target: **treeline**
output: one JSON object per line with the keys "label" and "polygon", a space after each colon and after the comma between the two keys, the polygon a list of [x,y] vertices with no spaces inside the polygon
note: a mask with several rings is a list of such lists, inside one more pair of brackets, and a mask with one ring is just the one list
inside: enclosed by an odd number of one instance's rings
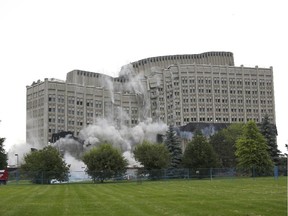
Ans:
{"label": "treeline", "polygon": [[[187,143],[184,149],[182,147],[182,142],[175,132],[173,126],[169,126],[162,144],[145,141],[135,146],[133,150],[134,157],[141,165],[146,172],[152,172],[153,170],[166,169],[192,168],[196,169],[207,168],[233,168],[237,167],[244,170],[256,169],[261,171],[270,170],[275,165],[286,164],[287,157],[282,157],[277,147],[276,137],[277,133],[275,125],[271,124],[267,115],[258,127],[255,122],[251,121],[245,124],[233,124],[209,137],[205,137],[200,131],[195,131],[194,135],[191,141]],[[86,171],[92,178],[94,182],[98,181],[102,182],[108,179],[114,178],[125,174],[128,163],[120,150],[115,148],[110,143],[103,143],[98,146],[83,154],[82,160],[86,165]],[[63,157],[58,150],[51,146],[48,146],[41,150],[31,152],[24,157],[24,162],[20,169],[33,174],[32,179],[36,184],[42,172],[46,173],[47,184],[52,179],[63,181],[67,180],[69,175],[69,165],[64,162]]]}
{"label": "treeline", "polygon": [[[141,162],[145,169],[176,168],[210,168],[214,167],[221,168],[237,167],[243,169],[250,169],[254,168],[258,170],[264,170],[269,169],[275,165],[284,164],[283,160],[278,149],[276,140],[277,132],[275,126],[269,122],[267,115],[258,127],[255,122],[251,121],[245,124],[232,124],[226,128],[221,130],[209,137],[205,137],[200,130],[196,130],[191,141],[187,143],[184,151],[181,151],[181,141],[177,136],[171,125],[166,134],[164,142],[161,152],[159,149],[161,145],[144,143],[141,145],[136,146],[134,153],[137,160]],[[152,153],[146,154],[148,148],[150,148],[149,152],[155,152],[155,158],[151,157]],[[169,157],[164,164],[163,161],[168,156],[164,149],[168,150]],[[157,163],[158,159],[162,163]]]}

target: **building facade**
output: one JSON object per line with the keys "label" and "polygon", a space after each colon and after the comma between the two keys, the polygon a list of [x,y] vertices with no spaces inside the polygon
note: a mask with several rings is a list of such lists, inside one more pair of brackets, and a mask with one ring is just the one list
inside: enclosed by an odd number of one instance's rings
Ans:
{"label": "building facade", "polygon": [[253,119],[256,123],[261,122],[264,115],[268,114],[272,123],[276,123],[275,114],[274,89],[273,82],[273,68],[267,68],[234,66],[233,54],[229,52],[209,52],[204,54],[164,56],[149,58],[134,62],[123,67],[118,77],[114,78],[103,74],[77,70],[72,71],[68,73],[65,81],[47,78],[43,81],[38,81],[27,87],[27,109],[26,142],[31,143],[40,143],[47,144],[54,134],[63,131],[70,131],[77,137],[81,129],[95,122],[97,118],[108,118],[119,126],[124,125],[132,127],[147,118],[151,118],[155,121],[162,121],[170,125],[182,126],[192,122],[213,123],[229,123],[246,122]]}

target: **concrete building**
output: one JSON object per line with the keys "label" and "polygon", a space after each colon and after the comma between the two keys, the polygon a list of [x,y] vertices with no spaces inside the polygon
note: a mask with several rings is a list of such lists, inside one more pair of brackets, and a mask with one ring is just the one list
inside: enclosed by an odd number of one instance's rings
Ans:
{"label": "concrete building", "polygon": [[29,144],[34,142],[46,144],[52,138],[52,134],[64,131],[71,131],[76,137],[82,128],[94,123],[97,118],[107,118],[115,122],[120,127],[121,125],[134,126],[146,118],[151,118],[155,121],[162,121],[168,124],[182,126],[192,122],[199,123],[227,123],[246,122],[251,119],[259,123],[265,114],[269,115],[271,122],[275,124],[275,110],[273,76],[273,67],[267,68],[235,66],[232,52],[208,52],[203,54],[162,56],[139,60],[123,67],[118,77],[114,78],[103,74],[77,70],[72,71],[68,73],[65,81],[52,78],[34,82],[27,89],[27,110],[26,139]]}

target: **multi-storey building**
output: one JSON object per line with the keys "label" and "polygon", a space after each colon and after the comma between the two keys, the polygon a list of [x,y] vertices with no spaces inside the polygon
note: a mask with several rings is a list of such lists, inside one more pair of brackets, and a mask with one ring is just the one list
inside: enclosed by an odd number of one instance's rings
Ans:
{"label": "multi-storey building", "polygon": [[26,138],[29,143],[36,142],[46,144],[51,138],[53,133],[64,131],[71,131],[76,137],[82,128],[94,123],[97,118],[107,118],[116,123],[120,127],[121,125],[134,126],[146,118],[151,118],[155,121],[162,121],[168,124],[182,126],[192,122],[215,123],[227,123],[246,122],[251,119],[259,123],[265,114],[269,115],[271,122],[275,123],[275,112],[273,78],[273,69],[269,68],[234,66],[233,54],[229,52],[210,52],[202,54],[163,56],[144,59],[123,67],[119,77],[114,78],[103,74],[77,70],[72,71],[67,74],[66,81],[54,79],[46,79],[42,81],[33,82],[32,86],[27,86],[27,131]]}

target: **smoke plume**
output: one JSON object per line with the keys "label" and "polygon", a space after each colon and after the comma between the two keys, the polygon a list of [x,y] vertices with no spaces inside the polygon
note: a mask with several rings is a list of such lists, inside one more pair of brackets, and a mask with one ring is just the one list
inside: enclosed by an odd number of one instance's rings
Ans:
{"label": "smoke plume", "polygon": [[123,125],[121,127],[117,127],[114,122],[109,121],[106,119],[97,119],[96,123],[87,127],[80,131],[79,138],[84,141],[84,151],[90,150],[89,149],[94,146],[97,146],[102,143],[105,142],[111,143],[114,147],[119,149],[123,152],[123,156],[128,160],[130,166],[133,166],[137,164],[133,156],[132,152],[136,144],[141,144],[145,140],[152,142],[156,142],[157,134],[164,134],[167,130],[167,125],[162,122],[158,123],[152,121],[152,119],[148,119],[131,128],[129,128]]}
{"label": "smoke plume", "polygon": [[20,144],[16,144],[11,147],[8,152],[8,165],[15,167],[19,166],[23,163],[25,155],[31,152],[32,149],[42,149],[43,147],[36,143],[30,144],[22,143],[18,143]]}

